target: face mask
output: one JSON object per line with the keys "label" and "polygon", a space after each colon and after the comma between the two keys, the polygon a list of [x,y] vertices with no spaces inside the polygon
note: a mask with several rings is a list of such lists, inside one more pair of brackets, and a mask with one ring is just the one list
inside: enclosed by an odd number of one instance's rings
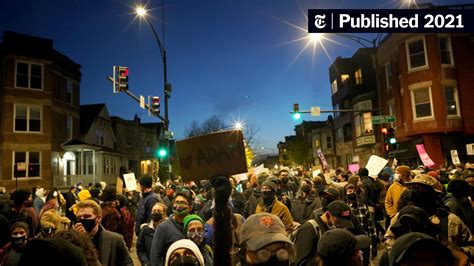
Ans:
{"label": "face mask", "polygon": [[303,192],[307,194],[311,191],[311,187],[308,185],[303,185],[301,189]]}
{"label": "face mask", "polygon": [[174,205],[173,206],[173,213],[178,216],[183,216],[187,215],[189,211],[187,207],[188,206],[178,205],[180,204],[176,204]]}
{"label": "face mask", "polygon": [[268,191],[262,192],[262,199],[265,205],[269,205],[274,201],[275,197],[275,193],[272,189],[272,191]]}
{"label": "face mask", "polygon": [[350,201],[355,201],[356,199],[356,193],[351,193],[346,195],[347,199],[352,200]]}
{"label": "face mask", "polygon": [[96,219],[81,219],[79,222],[83,225],[84,229],[88,232],[91,232],[95,227],[97,223],[96,224]]}
{"label": "face mask", "polygon": [[170,265],[171,266],[190,266],[199,265],[199,263],[197,259],[193,256],[186,255],[184,256],[177,256]]}
{"label": "face mask", "polygon": [[155,222],[156,222],[160,221],[163,217],[162,213],[158,212],[153,213],[151,215],[151,219]]}
{"label": "face mask", "polygon": [[187,234],[187,238],[191,240],[197,245],[201,245],[204,240],[204,232],[188,232]]}
{"label": "face mask", "polygon": [[287,177],[282,177],[281,180],[283,184],[289,183],[288,182],[289,178]]}
{"label": "face mask", "polygon": [[252,265],[265,266],[287,266],[289,265],[289,261],[279,261],[277,257],[273,255],[274,256],[270,257],[268,261],[260,263],[254,264]]}
{"label": "face mask", "polygon": [[15,248],[20,247],[26,240],[26,235],[22,236],[16,237],[12,237],[12,246]]}

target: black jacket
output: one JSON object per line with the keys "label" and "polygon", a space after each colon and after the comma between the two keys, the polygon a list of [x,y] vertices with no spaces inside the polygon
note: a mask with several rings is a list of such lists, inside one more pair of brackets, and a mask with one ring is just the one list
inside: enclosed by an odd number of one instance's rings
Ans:
{"label": "black jacket", "polygon": [[136,235],[139,235],[140,231],[140,225],[144,223],[148,223],[150,220],[150,216],[152,207],[158,202],[162,202],[162,201],[158,194],[157,194],[153,192],[146,192],[148,193],[143,193],[143,197],[139,200],[136,216],[135,223],[136,221],[135,227],[135,231]]}
{"label": "black jacket", "polygon": [[155,230],[155,229],[151,228],[149,224],[147,224],[143,226],[142,230],[141,230],[137,240],[136,247],[137,255],[142,265],[151,265],[150,260],[152,242]]}

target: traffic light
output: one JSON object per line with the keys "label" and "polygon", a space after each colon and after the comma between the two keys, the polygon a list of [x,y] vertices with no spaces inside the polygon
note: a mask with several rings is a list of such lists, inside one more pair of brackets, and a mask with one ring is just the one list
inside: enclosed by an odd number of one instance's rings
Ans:
{"label": "traffic light", "polygon": [[169,152],[168,149],[168,147],[166,141],[159,141],[159,143],[157,153],[157,157],[161,159],[163,159],[167,157]]}
{"label": "traffic light", "polygon": [[293,117],[295,120],[299,120],[301,118],[301,114],[299,110],[299,104],[297,103],[296,102],[293,106]]}
{"label": "traffic light", "polygon": [[397,140],[395,136],[395,130],[393,128],[389,128],[387,137],[388,143],[390,147],[390,150],[396,150],[397,148]]}
{"label": "traffic light", "polygon": [[129,85],[128,84],[128,78],[129,72],[128,67],[124,67],[120,66],[118,68],[118,91],[124,91],[128,90]]}
{"label": "traffic light", "polygon": [[151,110],[153,114],[160,114],[160,97],[156,96],[154,96],[152,97]]}
{"label": "traffic light", "polygon": [[388,144],[388,129],[386,128],[382,128],[381,131],[383,139],[384,147],[385,147],[385,151],[389,151],[389,147],[390,148]]}

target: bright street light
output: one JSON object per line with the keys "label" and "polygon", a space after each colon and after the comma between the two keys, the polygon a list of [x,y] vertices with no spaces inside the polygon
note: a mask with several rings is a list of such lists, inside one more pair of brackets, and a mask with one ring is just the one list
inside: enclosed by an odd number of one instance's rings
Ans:
{"label": "bright street light", "polygon": [[139,6],[136,8],[136,12],[138,16],[142,17],[146,15],[147,13],[146,9],[141,6]]}

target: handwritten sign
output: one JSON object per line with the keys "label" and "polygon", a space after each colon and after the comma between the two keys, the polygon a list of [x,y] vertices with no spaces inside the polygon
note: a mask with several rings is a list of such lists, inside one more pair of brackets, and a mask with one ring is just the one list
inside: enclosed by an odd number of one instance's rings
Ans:
{"label": "handwritten sign", "polygon": [[385,159],[381,157],[374,155],[372,155],[369,159],[366,166],[369,172],[369,176],[373,177],[377,177],[380,172],[387,164],[388,160]]}
{"label": "handwritten sign", "polygon": [[223,131],[190,138],[176,142],[177,155],[180,166],[181,174],[183,181],[195,181],[203,179],[209,179],[215,176],[228,176],[237,174],[246,173],[247,169],[243,136],[242,131]]}
{"label": "handwritten sign", "polygon": [[450,151],[451,155],[451,158],[454,165],[456,165],[461,164],[457,151],[458,150],[452,150]]}
{"label": "handwritten sign", "polygon": [[129,191],[133,191],[137,189],[137,182],[134,173],[128,173],[123,175],[125,181],[125,185],[126,187]]}
{"label": "handwritten sign", "polygon": [[348,170],[352,172],[353,174],[357,174],[359,170],[359,168],[360,168],[358,163],[354,164],[349,164],[348,166]]}
{"label": "handwritten sign", "polygon": [[329,165],[321,149],[317,149],[316,151],[323,165],[324,170],[329,168]]}
{"label": "handwritten sign", "polygon": [[435,164],[431,159],[427,153],[423,144],[417,144],[416,147],[417,150],[421,160],[422,160],[423,164],[427,167],[431,167],[435,165]]}
{"label": "handwritten sign", "polygon": [[466,147],[467,155],[474,155],[474,143],[472,144],[466,144]]}

